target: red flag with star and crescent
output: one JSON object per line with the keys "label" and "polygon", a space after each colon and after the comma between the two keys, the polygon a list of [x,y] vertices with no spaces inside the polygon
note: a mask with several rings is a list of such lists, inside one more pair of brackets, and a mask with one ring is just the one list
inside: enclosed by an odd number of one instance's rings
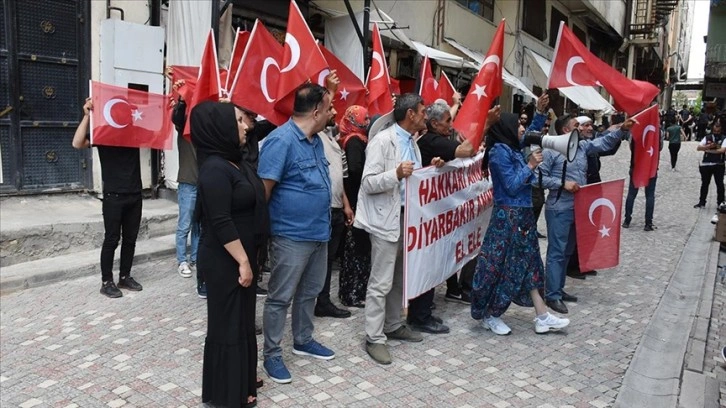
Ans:
{"label": "red flag with star and crescent", "polygon": [[250,32],[237,30],[234,43],[228,68],[229,75],[226,77],[225,84],[225,89],[229,90],[239,67],[250,36]]}
{"label": "red flag with star and crescent", "polygon": [[637,188],[641,188],[647,186],[652,178],[656,176],[660,155],[660,123],[659,106],[656,104],[645,110],[633,117],[638,123],[634,124],[631,131],[633,154],[633,162],[632,177],[633,185]]}
{"label": "red flag with star and crescent", "polygon": [[483,136],[483,132],[488,112],[494,100],[501,94],[502,86],[502,62],[505,22],[503,18],[499,25],[479,72],[474,80],[468,93],[453,123],[453,127],[457,130],[474,146],[480,146]]}
{"label": "red flag with star and crescent", "polygon": [[91,96],[94,108],[91,117],[91,145],[97,145],[159,149],[160,150],[172,150],[173,126],[170,116],[171,112],[167,109],[168,101],[168,96],[120,87],[104,84],[99,82],[91,81]]}
{"label": "red flag with star and crescent", "polygon": [[333,104],[336,111],[336,123],[339,123],[348,107],[354,105],[367,106],[366,93],[366,88],[360,79],[341,61],[330,51],[322,45],[318,45],[331,70],[335,70],[340,80],[337,93],[333,98]]}
{"label": "red flag with star and crescent", "polygon": [[648,82],[630,79],[626,77],[619,71],[590,52],[587,48],[565,24],[561,22],[549,78],[548,88],[553,89],[562,87],[579,86],[603,86],[613,98],[618,109],[626,112],[631,115],[649,106],[660,91],[656,86]]}
{"label": "red flag with star and crescent", "polygon": [[597,270],[614,267],[619,264],[619,258],[621,223],[621,213],[624,183],[624,179],[610,181],[582,186],[576,194],[574,203],[576,234],[580,271]]}
{"label": "red flag with star and crescent", "polygon": [[453,97],[456,91],[453,85],[444,71],[442,70],[438,83],[438,87],[439,97],[445,100],[450,107],[453,103]]}
{"label": "red flag with star and crescent", "polygon": [[287,29],[281,62],[279,81],[277,87],[278,98],[275,104],[275,109],[289,117],[293,111],[295,89],[310,79],[314,83],[325,82],[318,77],[328,68],[328,64],[319,49],[317,43],[300,10],[295,1],[291,0],[289,10]]}
{"label": "red flag with star and crescent", "polygon": [[426,55],[423,60],[421,65],[420,82],[419,95],[424,99],[424,104],[428,106],[436,101],[439,97],[438,84],[432,73],[432,69],[429,57]]}
{"label": "red flag with star and crescent", "polygon": [[377,114],[384,115],[392,111],[394,106],[391,96],[391,81],[379,29],[377,23],[374,23],[372,31],[372,59],[366,83],[366,87],[369,91],[368,100],[368,112],[371,117]]}
{"label": "red flag with star and crescent", "polygon": [[279,126],[286,122],[289,117],[282,114],[274,109],[274,103],[277,99],[276,85],[279,80],[279,69],[282,56],[282,47],[260,21],[256,20],[250,35],[247,46],[232,84],[229,90],[231,102],[245,109],[265,117],[269,122]]}
{"label": "red flag with star and crescent", "polygon": [[[222,89],[215,39],[213,31],[210,30],[206,41],[199,68],[199,75],[190,98],[186,99],[187,105],[187,118],[189,118],[192,109],[198,104],[205,101],[218,101],[221,95]],[[190,121],[187,120],[183,131],[183,135],[187,140],[191,140],[190,135]]]}

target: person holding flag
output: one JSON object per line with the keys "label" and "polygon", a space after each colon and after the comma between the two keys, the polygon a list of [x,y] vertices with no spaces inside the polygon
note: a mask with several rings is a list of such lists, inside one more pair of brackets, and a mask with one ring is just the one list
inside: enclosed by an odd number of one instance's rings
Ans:
{"label": "person holding flag", "polygon": [[[102,284],[100,293],[110,298],[122,297],[121,288],[133,291],[141,291],[143,286],[130,276],[142,213],[142,187],[140,167],[140,151],[138,147],[105,146],[97,145],[102,170],[103,192],[102,210],[105,231],[100,258]],[[93,105],[92,98],[88,97],[83,107],[84,115],[73,137],[72,144],[75,149],[91,148],[89,136],[89,124]],[[113,268],[114,254],[120,239],[121,241],[121,251],[119,281],[117,286],[113,279]],[[126,130],[127,134],[133,132],[132,128]]]}
{"label": "person holding flag", "polygon": [[[575,229],[574,196],[580,187],[587,184],[588,156],[597,154],[611,150],[626,137],[636,121],[630,117],[619,127],[613,126],[600,137],[595,139],[580,140],[575,158],[572,162],[567,162],[567,158],[555,150],[548,149],[544,150],[542,163],[539,167],[541,187],[550,189],[545,205],[545,215],[547,226],[548,243],[545,273],[545,298],[547,306],[559,313],[567,314],[568,310],[563,301],[568,299],[564,290],[568,260],[573,252],[575,244]],[[563,120],[573,122],[573,118],[566,116],[556,122],[556,127],[562,127]]]}

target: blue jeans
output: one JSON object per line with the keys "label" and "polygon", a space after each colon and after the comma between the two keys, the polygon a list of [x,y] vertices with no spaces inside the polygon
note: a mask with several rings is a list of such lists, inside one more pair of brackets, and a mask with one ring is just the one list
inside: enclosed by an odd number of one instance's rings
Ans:
{"label": "blue jeans", "polygon": [[263,308],[264,359],[282,356],[282,350],[280,346],[284,333],[287,311],[292,302],[292,330],[294,343],[300,345],[308,343],[311,339],[314,328],[313,316],[316,299],[322,288],[326,278],[328,242],[295,241],[279,236],[273,236],[270,241],[270,254],[271,270],[268,285],[268,295]]}
{"label": "blue jeans", "polygon": [[547,227],[548,242],[545,273],[545,300],[561,300],[564,287],[568,261],[574,250],[576,240],[574,218],[574,209],[567,210],[545,210],[545,215]]}
{"label": "blue jeans", "polygon": [[[200,229],[199,222],[193,219],[197,196],[197,186],[187,183],[179,183],[177,192],[179,211],[178,222],[176,234],[176,254],[178,263],[187,262],[196,263],[199,241]],[[187,239],[191,229],[191,250],[190,259],[187,258]]]}
{"label": "blue jeans", "polygon": [[[645,211],[645,225],[652,225],[654,206],[654,192],[656,187],[657,175],[650,179],[648,184],[645,188],[645,196],[646,200]],[[624,222],[630,223],[632,216],[634,201],[638,193],[638,189],[634,187],[631,176],[629,184],[628,192],[626,200],[625,209]]]}

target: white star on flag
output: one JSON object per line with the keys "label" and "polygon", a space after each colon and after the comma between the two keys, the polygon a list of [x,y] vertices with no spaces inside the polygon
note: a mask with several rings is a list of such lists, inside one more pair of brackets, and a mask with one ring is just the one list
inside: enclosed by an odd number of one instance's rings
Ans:
{"label": "white star on flag", "polygon": [[134,122],[135,122],[142,119],[142,112],[137,109],[135,109],[132,113],[133,118]]}
{"label": "white star on flag", "polygon": [[475,86],[475,90],[471,93],[477,95],[478,101],[483,97],[488,96],[486,93],[486,85],[482,86],[478,85],[479,84],[474,84]]}
{"label": "white star on flag", "polygon": [[347,100],[347,96],[351,93],[344,88],[340,91],[341,96],[341,100]]}
{"label": "white star on flag", "polygon": [[606,236],[610,236],[610,228],[607,228],[603,225],[601,229],[597,232],[600,232],[601,234],[601,238],[605,237]]}

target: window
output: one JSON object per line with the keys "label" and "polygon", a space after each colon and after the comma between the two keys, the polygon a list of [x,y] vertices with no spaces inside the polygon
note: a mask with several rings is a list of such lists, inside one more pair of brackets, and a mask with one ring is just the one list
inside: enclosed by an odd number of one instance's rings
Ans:
{"label": "window", "polygon": [[475,14],[481,16],[490,21],[493,21],[494,3],[495,0],[456,0],[459,4],[468,9]]}
{"label": "window", "polygon": [[565,25],[568,25],[568,20],[567,16],[562,13],[553,6],[551,9],[551,17],[549,39],[549,45],[554,48],[556,43],[559,31],[560,23],[563,20]]}
{"label": "window", "polygon": [[577,25],[573,25],[573,31],[575,35],[583,44],[587,45],[587,36],[584,30],[580,29]]}
{"label": "window", "polygon": [[546,4],[544,0],[529,0],[531,1],[522,2],[523,6],[523,16],[522,29],[526,32],[539,40],[544,41],[546,37]]}

